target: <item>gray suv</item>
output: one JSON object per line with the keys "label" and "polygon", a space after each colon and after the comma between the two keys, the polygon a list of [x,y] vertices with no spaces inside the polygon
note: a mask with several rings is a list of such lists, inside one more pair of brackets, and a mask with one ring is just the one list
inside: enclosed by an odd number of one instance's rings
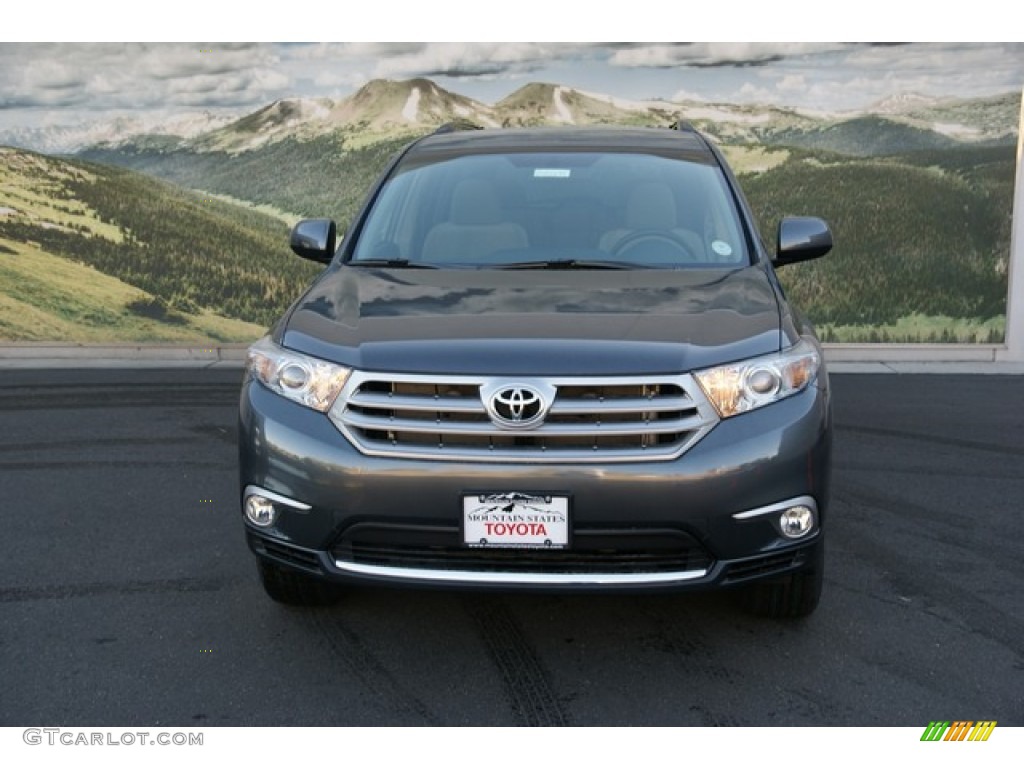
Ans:
{"label": "gray suv", "polygon": [[368,584],[462,589],[649,592],[713,587],[732,588],[750,610],[761,615],[798,618],[814,611],[821,593],[830,471],[831,400],[821,349],[809,324],[787,302],[773,268],[825,255],[833,243],[827,224],[816,218],[784,218],[772,254],[761,240],[746,201],[718,149],[692,128],[581,128],[474,130],[448,126],[410,144],[390,163],[338,248],[332,220],[300,221],[291,233],[294,252],[328,266],[264,339],[251,346],[240,404],[240,497],[246,533],[267,594],[286,604],[320,604],[338,599],[344,585]]}

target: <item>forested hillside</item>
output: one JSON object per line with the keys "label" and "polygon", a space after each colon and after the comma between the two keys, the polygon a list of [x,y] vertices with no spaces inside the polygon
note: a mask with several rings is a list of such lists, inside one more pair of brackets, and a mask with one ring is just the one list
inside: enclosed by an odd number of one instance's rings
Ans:
{"label": "forested hillside", "polygon": [[921,150],[950,148],[959,146],[958,142],[939,133],[873,116],[867,116],[846,121],[819,126],[809,129],[787,129],[761,132],[760,137],[765,144],[772,145],[818,149],[859,157],[890,154]]}
{"label": "forested hillside", "polygon": [[[131,171],[80,161],[59,160],[20,150],[0,149],[0,264],[4,271],[4,300],[9,322],[0,323],[0,338],[32,337],[31,327],[17,322],[19,305],[38,308],[42,303],[61,316],[63,303],[73,304],[102,282],[126,303],[122,306],[98,306],[80,311],[75,320],[86,327],[124,321],[125,338],[165,337],[154,325],[194,329],[195,335],[230,340],[249,340],[277,317],[318,271],[316,267],[289,255],[286,225],[269,216],[193,193]],[[68,296],[51,292],[43,268],[59,271],[68,277]],[[88,269],[73,274],[54,258]],[[80,290],[72,290],[72,282],[79,281]]]}
{"label": "forested hillside", "polygon": [[[741,179],[767,239],[772,236],[782,215],[814,214],[831,222],[837,246],[826,259],[781,270],[780,276],[792,296],[819,325],[884,326],[911,315],[946,316],[984,323],[1005,313],[1014,161],[1013,147],[969,148],[862,159],[794,152],[786,162],[763,173],[747,175]],[[953,340],[939,332],[932,339],[926,334],[921,340]],[[988,333],[992,340],[1001,339],[1001,333]]]}
{"label": "forested hillside", "polygon": [[219,151],[195,153],[186,150],[154,151],[149,147],[123,146],[116,149],[93,149],[81,154],[83,158],[121,165],[171,181],[181,186],[229,195],[236,198],[267,205],[300,216],[334,218],[344,230],[354,216],[368,188],[384,169],[389,159],[410,141],[410,136],[389,139],[362,145],[357,141],[344,135],[326,135],[307,140],[289,138],[266,146],[256,151],[234,154]]}

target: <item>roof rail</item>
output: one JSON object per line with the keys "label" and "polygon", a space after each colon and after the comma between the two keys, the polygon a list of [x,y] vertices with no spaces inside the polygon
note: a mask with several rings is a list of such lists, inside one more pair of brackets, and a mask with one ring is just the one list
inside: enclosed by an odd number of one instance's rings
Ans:
{"label": "roof rail", "polygon": [[680,119],[667,126],[671,130],[686,132],[691,132],[695,133],[696,131],[695,127],[688,121]]}
{"label": "roof rail", "polygon": [[432,134],[437,135],[469,130],[483,130],[483,126],[478,125],[467,119],[461,119],[448,122],[440,126]]}

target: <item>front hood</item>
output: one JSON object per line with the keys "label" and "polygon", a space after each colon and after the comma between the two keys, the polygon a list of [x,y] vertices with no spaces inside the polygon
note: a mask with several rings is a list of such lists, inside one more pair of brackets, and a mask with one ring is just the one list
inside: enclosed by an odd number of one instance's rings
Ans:
{"label": "front hood", "polygon": [[387,372],[514,375],[583,375],[672,374],[777,351],[780,346],[779,305],[765,272],[755,266],[736,270],[428,270],[339,267],[326,273],[295,306],[279,340],[285,347],[360,369]]}

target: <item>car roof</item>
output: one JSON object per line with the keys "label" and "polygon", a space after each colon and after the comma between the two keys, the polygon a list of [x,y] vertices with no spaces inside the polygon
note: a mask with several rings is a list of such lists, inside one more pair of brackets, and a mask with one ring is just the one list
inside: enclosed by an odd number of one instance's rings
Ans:
{"label": "car roof", "polygon": [[440,131],[418,140],[409,148],[409,155],[416,156],[424,154],[453,157],[469,154],[482,154],[512,152],[590,151],[595,152],[634,152],[655,154],[689,159],[705,163],[717,162],[707,143],[701,135],[690,129],[678,129],[608,126],[567,127],[473,129]]}

